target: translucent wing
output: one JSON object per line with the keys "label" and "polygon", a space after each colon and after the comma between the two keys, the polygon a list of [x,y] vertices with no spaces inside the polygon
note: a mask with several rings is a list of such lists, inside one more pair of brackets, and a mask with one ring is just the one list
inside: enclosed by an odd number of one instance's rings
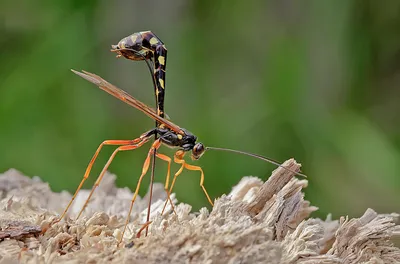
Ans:
{"label": "translucent wing", "polygon": [[103,79],[99,76],[89,72],[84,71],[80,72],[72,70],[74,73],[98,86],[99,88],[103,90],[124,102],[134,107],[144,113],[151,118],[157,121],[161,124],[163,124],[168,128],[177,133],[184,134],[180,127],[176,125],[170,121],[158,116],[154,110],[138,100],[123,90],[118,88],[110,83]]}

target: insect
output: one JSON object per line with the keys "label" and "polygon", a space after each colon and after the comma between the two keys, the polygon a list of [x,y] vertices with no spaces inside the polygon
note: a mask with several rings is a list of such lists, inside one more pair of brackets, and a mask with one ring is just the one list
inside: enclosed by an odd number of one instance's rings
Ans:
{"label": "insect", "polygon": [[[117,58],[122,56],[128,59],[136,61],[144,60],[146,63],[152,77],[156,102],[156,112],[160,117],[164,117],[165,76],[167,49],[163,43],[155,34],[150,31],[145,31],[136,33],[124,38],[116,45],[112,45],[111,51],[118,53]],[[88,167],[81,182],[71,200],[58,220],[59,221],[64,217],[84,182],[88,177],[93,163],[91,162]],[[152,186],[155,170],[155,158],[157,154],[155,150],[153,154],[152,173],[150,187],[150,195],[147,218],[147,222],[149,222],[151,200]],[[84,205],[78,214],[77,219],[80,217],[87,205],[92,195],[102,179],[103,175],[101,175],[94,185]],[[92,161],[97,157],[98,153],[103,145],[120,145],[121,141],[115,140],[107,140],[100,145],[93,158]],[[173,210],[174,208],[173,203],[170,198],[168,190],[166,188],[168,200],[170,203]],[[156,120],[156,127],[163,125]],[[157,134],[154,135],[155,141],[157,138]],[[146,227],[146,236],[148,230]]]}
{"label": "insect", "polygon": [[[290,171],[291,170],[272,160],[262,156],[250,153],[229,149],[210,147],[206,147],[201,143],[197,141],[197,137],[187,130],[178,126],[170,121],[159,116],[155,111],[126,92],[118,88],[95,74],[84,71],[80,72],[71,70],[76,74],[99,87],[101,89],[131,106],[132,106],[163,125],[152,129],[144,133],[137,138],[132,140],[109,140],[101,143],[89,164],[84,177],[75,194],[72,200],[74,199],[76,194],[81,188],[83,183],[90,171],[97,156],[104,145],[120,145],[112,154],[100,174],[93,188],[98,185],[112,161],[118,152],[123,151],[133,150],[142,146],[154,136],[158,134],[158,139],[153,142],[144,163],[131,203],[129,211],[120,240],[121,241],[130,217],[131,212],[139,191],[140,185],[149,167],[151,156],[155,153],[158,158],[167,162],[168,166],[165,187],[167,190],[169,185],[170,175],[171,158],[156,151],[163,145],[178,149],[174,156],[174,162],[181,165],[180,169],[174,175],[169,191],[171,193],[177,177],[181,174],[184,169],[200,172],[200,185],[210,204],[214,205],[204,186],[204,173],[201,167],[189,164],[184,159],[186,152],[191,152],[191,156],[192,160],[197,160],[204,154],[206,150],[220,150],[238,153],[258,158],[284,168]],[[82,210],[87,204],[91,196],[89,196]],[[292,171],[301,176],[306,176],[298,172]]]}
{"label": "insect", "polygon": [[145,60],[147,63],[149,59],[152,60],[153,65],[149,66],[150,72],[153,67],[153,78],[156,98],[157,110],[157,114],[162,117],[164,117],[164,108],[165,86],[166,63],[167,55],[167,50],[163,42],[151,31],[145,31],[136,33],[124,38],[116,45],[112,45],[111,51],[118,53],[117,58],[122,56],[128,59],[136,61]]}
{"label": "insect", "polygon": [[[131,35],[120,40],[117,45],[112,45],[111,51],[118,53],[117,58],[122,57],[135,61],[139,61],[144,60],[146,63],[152,77],[153,82],[157,113],[160,117],[164,117],[165,80],[166,68],[167,49],[162,41],[151,31],[143,31]],[[156,158],[156,152],[154,152],[151,167],[151,173],[149,193],[148,209],[146,222],[148,223],[150,220],[153,186],[154,181]],[[168,199],[170,202],[172,208],[174,211],[174,207],[169,195],[168,190],[166,190]],[[146,225],[146,237],[148,233],[148,225]],[[157,128],[160,124],[156,121],[155,125]],[[157,140],[157,135],[155,135],[153,140]]]}

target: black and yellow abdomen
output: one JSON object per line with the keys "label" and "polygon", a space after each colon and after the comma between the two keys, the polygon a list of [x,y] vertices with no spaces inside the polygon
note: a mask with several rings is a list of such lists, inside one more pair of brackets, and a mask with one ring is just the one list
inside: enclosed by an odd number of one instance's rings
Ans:
{"label": "black and yellow abdomen", "polygon": [[148,59],[153,60],[154,67],[153,74],[156,85],[156,91],[155,89],[157,104],[157,113],[159,116],[164,117],[164,108],[165,86],[166,64],[167,54],[167,50],[163,42],[151,31],[144,31],[136,33],[124,38],[116,45],[112,45],[112,51],[117,52],[119,55],[131,60],[146,60]]}

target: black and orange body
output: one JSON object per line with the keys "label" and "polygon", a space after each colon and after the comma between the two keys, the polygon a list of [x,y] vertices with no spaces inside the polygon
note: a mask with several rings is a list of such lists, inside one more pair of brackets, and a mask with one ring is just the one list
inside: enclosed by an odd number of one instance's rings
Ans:
{"label": "black and orange body", "polygon": [[[76,74],[94,84],[104,91],[142,112],[157,122],[161,125],[146,132],[136,139],[128,140],[107,140],[100,144],[92,158],[80,183],[71,200],[58,221],[62,219],[65,215],[83,184],[88,177],[95,161],[99,153],[104,145],[117,145],[119,146],[111,155],[96,181],[87,199],[78,216],[79,217],[87,205],[95,190],[100,183],[105,173],[118,152],[137,149],[145,144],[153,137],[157,138],[152,144],[143,165],[141,174],[138,181],[131,203],[120,240],[121,241],[129,220],[132,209],[140,188],[141,183],[149,168],[151,157],[154,156],[168,163],[167,173],[164,187],[171,194],[177,178],[184,169],[200,172],[200,186],[205,194],[210,204],[214,205],[204,186],[204,173],[201,167],[189,164],[185,161],[184,157],[186,152],[191,152],[191,156],[193,160],[197,160],[205,153],[206,149],[223,150],[248,155],[271,163],[284,168],[290,171],[291,170],[272,160],[262,156],[245,152],[227,149],[209,147],[205,148],[202,143],[197,142],[197,137],[185,129],[158,115],[154,110],[127,93],[98,76],[88,72],[79,72],[71,70]],[[174,175],[170,186],[171,158],[157,151],[163,144],[170,147],[179,149],[175,153],[173,160],[175,163],[180,164],[180,168]],[[163,213],[168,201],[173,205],[168,195],[168,200],[164,203]],[[306,176],[298,172],[291,171],[298,175]]]}
{"label": "black and orange body", "polygon": [[160,142],[170,147],[176,147],[186,152],[192,151],[192,159],[198,160],[205,150],[205,149],[202,143],[196,143],[197,137],[187,130],[178,126],[171,121],[157,115],[154,110],[132,96],[123,90],[115,86],[103,79],[99,76],[85,71],[79,72],[71,70],[76,74],[94,84],[104,91],[108,93],[141,111],[142,112],[164,126],[152,129],[142,135],[143,138],[149,138],[154,135],[157,135],[160,140]]}
{"label": "black and orange body", "polygon": [[164,108],[165,88],[166,68],[167,50],[163,42],[151,31],[145,31],[136,33],[124,38],[116,45],[112,45],[112,51],[118,53],[117,57],[124,57],[128,59],[136,61],[145,60],[152,60],[153,64],[153,77],[156,85],[155,90],[157,106],[157,114],[162,117],[164,117]]}
{"label": "black and orange body", "polygon": [[[157,113],[160,117],[164,117],[165,82],[167,49],[163,43],[155,34],[150,31],[145,31],[136,33],[124,38],[116,45],[112,45],[112,51],[118,53],[117,57],[123,57],[135,61],[145,60],[151,74],[153,82]],[[150,222],[150,217],[152,198],[153,185],[155,172],[155,168],[156,152],[154,152],[153,156],[149,194],[150,192],[147,218],[147,222]],[[155,126],[161,128],[162,124],[156,121]],[[157,140],[157,134],[153,139]],[[148,232],[148,228],[146,228],[146,236]],[[168,189],[167,191],[166,189],[168,197],[169,197]],[[171,205],[173,207],[172,202]]]}
{"label": "black and orange body", "polygon": [[[122,234],[121,241],[125,231],[135,201],[143,178],[149,169],[151,157],[154,156],[168,163],[167,173],[164,187],[168,192],[168,200],[173,208],[173,204],[169,197],[177,178],[185,168],[189,170],[199,171],[201,174],[200,185],[211,205],[214,205],[204,186],[204,174],[201,167],[187,164],[184,158],[186,152],[191,151],[192,159],[199,159],[205,150],[203,144],[197,142],[197,137],[185,129],[178,126],[157,114],[154,110],[122,90],[113,85],[96,75],[88,72],[79,72],[71,70],[76,74],[93,83],[103,90],[124,102],[136,108],[157,122],[161,125],[144,133],[138,138],[130,140],[106,140],[100,144],[88,165],[82,180],[69,203],[58,221],[64,217],[89,175],[92,168],[103,146],[108,145],[115,145],[119,146],[112,154],[98,177],[89,195],[79,213],[77,218],[79,218],[90,200],[95,190],[99,185],[110,165],[118,152],[137,149],[145,144],[153,137],[156,138],[150,149],[143,165],[141,176],[139,178]],[[174,148],[179,148],[174,157],[174,162],[181,165],[180,169],[174,174],[173,181],[169,187],[170,179],[171,158],[157,151],[162,144]]]}

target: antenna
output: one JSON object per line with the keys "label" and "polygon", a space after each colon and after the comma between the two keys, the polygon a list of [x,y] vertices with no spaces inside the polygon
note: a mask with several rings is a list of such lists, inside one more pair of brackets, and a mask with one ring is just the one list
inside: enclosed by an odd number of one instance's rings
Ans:
{"label": "antenna", "polygon": [[291,172],[303,177],[307,177],[306,175],[292,170],[284,166],[278,162],[266,157],[256,154],[246,152],[237,150],[223,148],[211,147],[206,147],[206,150],[216,150],[230,152],[241,154],[257,158],[275,165],[279,167],[283,168]]}

